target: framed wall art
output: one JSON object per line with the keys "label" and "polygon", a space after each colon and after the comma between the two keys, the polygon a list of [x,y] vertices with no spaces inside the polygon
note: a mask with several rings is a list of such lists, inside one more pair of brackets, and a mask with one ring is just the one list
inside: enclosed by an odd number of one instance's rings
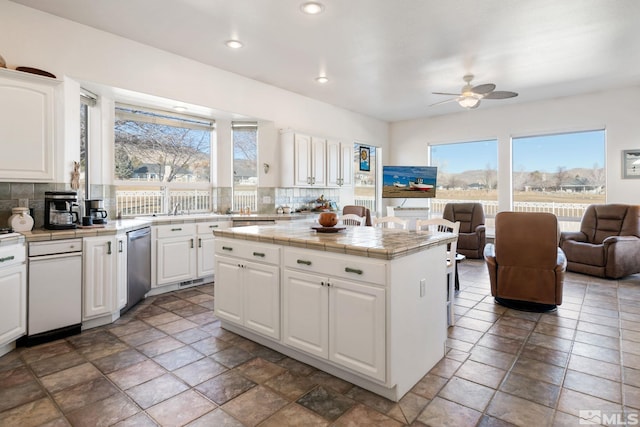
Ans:
{"label": "framed wall art", "polygon": [[622,161],[623,179],[640,179],[640,149],[635,150],[624,150],[622,156]]}
{"label": "framed wall art", "polygon": [[360,168],[359,166],[360,171],[370,171],[370,147],[365,146],[361,146],[360,149]]}

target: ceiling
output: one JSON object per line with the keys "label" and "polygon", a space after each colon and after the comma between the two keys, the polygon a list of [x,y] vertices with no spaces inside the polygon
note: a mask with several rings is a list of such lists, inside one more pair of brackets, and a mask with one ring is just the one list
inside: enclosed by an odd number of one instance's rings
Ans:
{"label": "ceiling", "polygon": [[[11,0],[31,7],[337,106],[387,121],[393,121],[458,112],[463,109],[455,103],[429,106],[448,98],[430,92],[459,92],[464,83],[462,77],[469,72],[475,75],[474,84],[495,83],[498,89],[519,92],[519,97],[503,100],[483,100],[480,109],[640,84],[640,1],[632,0],[321,0],[325,10],[319,15],[304,15],[300,9],[300,0]],[[223,43],[231,38],[244,42],[243,49],[231,50]],[[314,80],[319,75],[325,75],[331,80],[323,86]]]}

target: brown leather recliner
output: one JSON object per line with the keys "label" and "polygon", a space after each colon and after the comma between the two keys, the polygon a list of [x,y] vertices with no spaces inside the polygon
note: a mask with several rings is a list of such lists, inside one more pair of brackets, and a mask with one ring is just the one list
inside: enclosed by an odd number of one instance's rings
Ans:
{"label": "brown leather recliner", "polygon": [[353,214],[357,215],[361,217],[366,217],[365,226],[372,226],[371,214],[369,209],[363,206],[351,205],[347,205],[343,207],[343,214]]}
{"label": "brown leather recliner", "polygon": [[483,257],[483,253],[486,242],[486,238],[485,217],[482,204],[478,203],[447,203],[444,208],[443,214],[443,218],[453,222],[460,222],[460,229],[458,237],[458,241],[457,252],[469,258],[480,259]]}
{"label": "brown leather recliner", "polygon": [[568,261],[567,270],[607,278],[616,279],[640,272],[640,206],[621,204],[600,204],[588,206],[582,218],[579,232],[561,232],[560,246],[565,253]]}
{"label": "brown leather recliner", "polygon": [[564,274],[567,262],[563,252],[558,246],[560,232],[557,219],[554,214],[546,213],[514,212],[499,212],[495,219],[495,244],[486,244],[484,254],[490,277],[491,292],[498,303],[511,307],[542,311],[549,310],[562,303]]}

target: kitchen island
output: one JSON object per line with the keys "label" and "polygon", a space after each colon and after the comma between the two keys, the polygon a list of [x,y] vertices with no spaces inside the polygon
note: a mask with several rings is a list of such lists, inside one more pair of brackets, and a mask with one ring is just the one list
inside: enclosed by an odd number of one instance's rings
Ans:
{"label": "kitchen island", "polygon": [[338,232],[322,233],[314,230],[311,222],[296,221],[288,224],[234,228],[215,230],[216,248],[215,312],[224,328],[392,400],[397,401],[419,381],[444,355],[447,332],[446,299],[446,245],[456,238],[450,233],[431,234],[402,230],[367,227],[348,227]]}

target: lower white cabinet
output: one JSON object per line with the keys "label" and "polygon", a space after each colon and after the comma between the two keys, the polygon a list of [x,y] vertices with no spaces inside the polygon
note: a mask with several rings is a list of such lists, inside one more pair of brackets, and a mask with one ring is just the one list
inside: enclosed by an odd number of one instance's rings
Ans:
{"label": "lower white cabinet", "polygon": [[89,319],[110,314],[116,310],[117,288],[116,284],[117,270],[117,250],[116,239],[113,235],[83,238],[83,262],[84,266],[83,277],[83,320]]}
{"label": "lower white cabinet", "polygon": [[[278,263],[279,256],[273,253],[274,249],[279,254],[279,249],[274,247],[252,242],[224,241],[216,241],[216,247],[215,268],[216,272],[215,293],[215,314],[220,318],[245,327],[264,336],[276,339],[280,339],[280,269]],[[266,262],[257,262],[252,259],[264,260]],[[276,258],[275,263],[270,262],[272,258]],[[228,253],[231,253],[238,256],[229,256]]]}
{"label": "lower white cabinet", "polygon": [[116,309],[119,310],[126,306],[128,299],[128,291],[127,287],[128,283],[127,272],[127,238],[126,234],[121,234],[116,236],[117,255],[116,260]]}
{"label": "lower white cabinet", "polygon": [[[27,295],[26,286],[27,273],[23,254],[22,262],[5,267],[0,265],[0,307],[0,355],[5,354],[2,350],[2,346],[14,341],[26,333],[26,311],[27,307],[26,300]],[[15,249],[24,251],[24,244]],[[0,257],[1,260],[9,257]]]}
{"label": "lower white cabinet", "polygon": [[385,288],[373,286],[328,276],[285,269],[283,277],[283,340],[285,344],[314,355],[323,358],[378,380],[385,381],[385,315]]}

